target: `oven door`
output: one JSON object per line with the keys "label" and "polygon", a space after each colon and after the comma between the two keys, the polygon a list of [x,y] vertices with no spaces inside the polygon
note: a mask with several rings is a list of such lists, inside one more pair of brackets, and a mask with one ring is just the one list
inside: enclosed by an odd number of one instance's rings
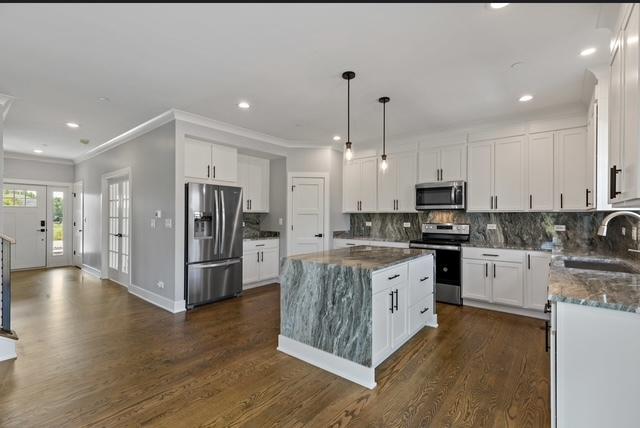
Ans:
{"label": "oven door", "polygon": [[416,185],[416,210],[445,209],[464,209],[466,200],[465,182],[438,182],[436,183],[424,183]]}
{"label": "oven door", "polygon": [[461,279],[462,275],[461,262],[461,247],[454,245],[424,244],[411,244],[411,248],[420,248],[431,249],[435,251],[436,277],[435,276],[436,301],[458,305],[462,305],[461,290]]}

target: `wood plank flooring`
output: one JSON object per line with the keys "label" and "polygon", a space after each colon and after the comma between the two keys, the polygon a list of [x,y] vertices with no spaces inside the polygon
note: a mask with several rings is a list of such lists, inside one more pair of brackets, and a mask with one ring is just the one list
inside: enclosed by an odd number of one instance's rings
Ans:
{"label": "wood plank flooring", "polygon": [[174,316],[127,293],[123,287],[108,281],[100,281],[74,268],[56,269],[13,273],[13,325],[19,336],[17,360],[0,363],[0,427],[119,426],[248,426],[253,427],[280,426],[483,427],[549,427],[549,358],[544,349],[544,325],[542,321],[471,308],[439,305],[439,329],[426,328],[377,369],[378,387],[371,391],[276,351],[279,322],[279,287],[272,285],[246,292],[242,297]]}

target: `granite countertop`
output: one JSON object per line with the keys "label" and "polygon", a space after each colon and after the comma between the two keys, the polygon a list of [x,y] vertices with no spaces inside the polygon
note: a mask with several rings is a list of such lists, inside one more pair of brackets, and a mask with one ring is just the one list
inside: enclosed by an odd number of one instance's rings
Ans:
{"label": "granite countertop", "polygon": [[259,237],[243,238],[243,241],[253,241],[272,240],[278,240],[281,238],[278,236],[267,236],[265,237]]}
{"label": "granite countertop", "polygon": [[357,236],[353,236],[349,234],[349,235],[334,236],[333,239],[356,240],[374,241],[383,242],[405,243],[409,243],[409,240],[390,239],[375,237]]}
{"label": "granite countertop", "polygon": [[552,257],[549,288],[549,300],[557,302],[563,302],[622,311],[640,313],[640,273],[628,273],[569,268],[564,266],[564,260],[590,261],[602,263],[613,263],[622,264],[640,272],[640,265],[626,260],[606,256],[584,255],[555,255]]}
{"label": "granite countertop", "polygon": [[494,243],[482,241],[478,242],[471,241],[460,244],[464,247],[490,248],[497,249],[508,249],[528,251],[538,251],[551,252],[552,248],[544,244],[542,245],[516,244]]}
{"label": "granite countertop", "polygon": [[293,256],[288,257],[289,260],[299,260],[305,262],[327,264],[348,267],[354,267],[373,271],[381,269],[424,256],[436,253],[430,250],[378,247],[361,245],[352,247],[333,250]]}

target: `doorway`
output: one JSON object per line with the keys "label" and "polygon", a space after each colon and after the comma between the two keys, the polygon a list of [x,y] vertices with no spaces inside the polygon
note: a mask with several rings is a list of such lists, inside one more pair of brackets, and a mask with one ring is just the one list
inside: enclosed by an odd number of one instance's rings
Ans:
{"label": "doorway", "polygon": [[131,198],[129,169],[125,169],[104,175],[102,179],[103,211],[103,269],[107,278],[129,288],[131,278],[130,269],[131,226],[130,221],[130,204]]}
{"label": "doorway", "polygon": [[288,235],[288,254],[291,255],[323,251],[328,248],[328,208],[329,204],[327,191],[328,185],[328,176],[321,173],[316,174],[302,173],[298,174],[290,173],[289,178],[289,198]]}
{"label": "doorway", "polygon": [[47,266],[52,267],[67,266],[71,264],[72,244],[72,237],[71,218],[71,208],[70,187],[47,186],[48,221],[47,236],[48,240],[47,249]]}
{"label": "doorway", "polygon": [[73,265],[82,268],[83,258],[83,233],[84,227],[83,182],[76,182],[73,186],[73,191],[72,195],[73,199]]}

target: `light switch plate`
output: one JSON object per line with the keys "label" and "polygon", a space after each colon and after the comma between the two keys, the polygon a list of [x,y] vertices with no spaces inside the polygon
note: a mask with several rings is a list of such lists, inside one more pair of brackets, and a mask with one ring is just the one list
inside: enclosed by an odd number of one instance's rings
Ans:
{"label": "light switch plate", "polygon": [[638,237],[638,233],[637,235],[638,230],[637,227],[633,227],[632,230],[632,240],[637,241]]}
{"label": "light switch plate", "polygon": [[165,227],[168,228],[172,228],[172,219],[168,218],[166,219],[165,220]]}
{"label": "light switch plate", "polygon": [[623,226],[621,229],[622,235],[625,236],[626,236],[626,228]]}
{"label": "light switch plate", "polygon": [[497,224],[487,224],[487,230],[497,230]]}
{"label": "light switch plate", "polygon": [[162,218],[162,211],[160,210],[156,210],[154,214],[156,218]]}
{"label": "light switch plate", "polygon": [[372,226],[372,222],[370,221],[366,221],[365,224],[366,227],[370,227]]}
{"label": "light switch plate", "polygon": [[411,223],[409,222],[404,222],[403,225],[404,228],[408,228],[411,227]]}
{"label": "light switch plate", "polygon": [[564,225],[554,225],[554,231],[559,232],[565,232],[566,230],[566,226]]}
{"label": "light switch plate", "polygon": [[151,228],[155,228],[156,226],[156,222],[155,218],[153,219],[151,219],[150,222],[150,226]]}
{"label": "light switch plate", "polygon": [[281,225],[282,227],[283,223],[283,218],[279,218],[278,222],[280,226]]}

